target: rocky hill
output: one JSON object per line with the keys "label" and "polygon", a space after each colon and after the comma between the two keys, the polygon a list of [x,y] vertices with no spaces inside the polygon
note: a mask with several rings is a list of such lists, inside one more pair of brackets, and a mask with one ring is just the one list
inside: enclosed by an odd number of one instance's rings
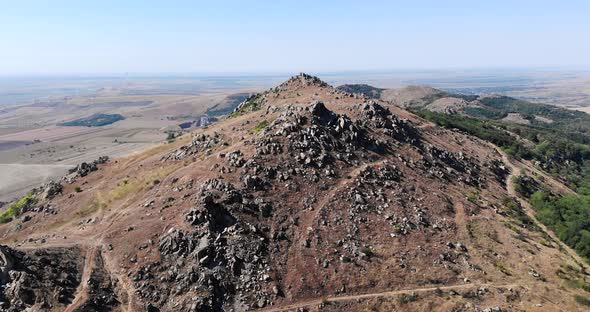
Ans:
{"label": "rocky hill", "polygon": [[490,144],[463,133],[442,129],[388,102],[338,90],[315,77],[301,74],[272,89],[245,99],[226,120],[139,154],[96,164],[97,169],[80,176],[76,171],[58,184],[32,193],[33,200],[10,221],[1,225],[0,274],[2,311],[284,311],[288,310],[357,311],[586,311],[583,301],[589,277],[580,258],[535,221],[529,206],[514,193],[511,177],[528,169]]}
{"label": "rocky hill", "polygon": [[345,92],[350,93],[358,93],[370,98],[380,98],[382,93],[385,89],[378,88],[365,84],[347,84],[339,86],[335,89]]}

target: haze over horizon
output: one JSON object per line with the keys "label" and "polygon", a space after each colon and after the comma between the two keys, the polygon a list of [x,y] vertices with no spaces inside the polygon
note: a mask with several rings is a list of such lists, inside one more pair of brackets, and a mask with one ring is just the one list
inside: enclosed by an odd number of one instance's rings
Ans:
{"label": "haze over horizon", "polygon": [[196,3],[189,1],[160,2],[156,1],[103,1],[95,3],[70,1],[35,1],[4,3],[0,18],[5,26],[1,28],[0,75],[106,73],[277,73],[306,71],[310,72],[448,68],[565,67],[572,68],[589,67],[590,42],[585,39],[590,32],[590,3],[583,1],[527,1],[497,1],[487,4],[464,1],[420,1],[410,4],[401,2],[369,1],[361,3],[354,1],[285,1],[278,3],[267,1],[248,2]]}

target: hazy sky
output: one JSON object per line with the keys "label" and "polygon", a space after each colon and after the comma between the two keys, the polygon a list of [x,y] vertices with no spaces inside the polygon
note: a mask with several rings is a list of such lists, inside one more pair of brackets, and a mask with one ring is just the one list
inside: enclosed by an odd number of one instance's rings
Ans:
{"label": "hazy sky", "polygon": [[483,1],[434,0],[430,1],[279,1],[212,1],[137,1],[125,0],[65,1],[53,0],[43,1],[23,0],[19,1],[3,1],[0,5],[0,75],[27,74],[112,73],[219,73],[368,70],[388,70],[426,68],[473,67],[590,66],[590,1],[497,0]]}

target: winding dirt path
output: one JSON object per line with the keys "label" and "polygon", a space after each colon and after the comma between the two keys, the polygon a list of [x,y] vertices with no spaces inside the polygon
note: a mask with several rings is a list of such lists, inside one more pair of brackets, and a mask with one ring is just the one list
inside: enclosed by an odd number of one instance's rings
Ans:
{"label": "winding dirt path", "polygon": [[[525,286],[516,284],[504,284],[498,285],[487,283],[489,284],[466,284],[398,290],[355,295],[345,296],[337,296],[318,298],[277,307],[273,307],[259,310],[265,312],[273,312],[290,311],[313,306],[317,306],[323,303],[352,301],[352,300],[399,296],[400,295],[424,292],[430,292],[438,290],[446,290],[467,289],[479,287],[497,288],[522,287],[527,289]],[[519,197],[514,186],[513,178],[521,174],[522,168],[516,164],[507,154],[497,147],[492,145],[495,150],[501,155],[503,161],[511,170],[511,174],[507,177],[506,186],[508,194],[518,200],[524,209],[525,213],[548,235],[563,248],[570,257],[582,267],[586,268],[583,260],[577,253],[560,241],[554,233],[543,224],[538,221],[530,204],[525,200]],[[552,177],[534,168],[532,170],[544,177],[547,182],[564,193],[574,193],[571,189]],[[332,191],[319,203],[319,207],[325,204],[336,192]],[[350,179],[345,179],[334,189],[338,190],[351,180]],[[351,175],[359,173],[362,169],[371,164],[367,164],[351,172]],[[560,310],[559,306],[554,303],[549,301]],[[464,218],[464,216],[458,216],[458,218]],[[536,296],[534,293],[530,295]]]}
{"label": "winding dirt path", "polygon": [[[534,221],[537,226],[550,237],[579,265],[585,269],[587,268],[584,260],[577,253],[558,238],[553,231],[548,228],[536,218],[534,210],[528,201],[524,200],[518,193],[515,188],[513,178],[520,176],[523,170],[520,166],[516,165],[514,160],[498,147],[494,146],[496,150],[502,157],[503,162],[510,167],[511,171],[510,175],[506,178],[506,187],[509,195],[519,201],[520,205],[524,208],[526,215]],[[551,185],[558,185],[559,190],[568,194],[574,193],[571,189],[553,178],[545,174],[542,174]],[[537,172],[537,168],[532,168]]]}
{"label": "winding dirt path", "polygon": [[66,308],[64,312],[73,312],[85,302],[88,298],[88,282],[94,267],[95,267],[95,260],[97,255],[98,249],[95,247],[88,247],[85,258],[81,281],[79,285],[74,299],[70,305]]}
{"label": "winding dirt path", "polygon": [[279,307],[270,308],[259,310],[263,312],[273,312],[290,311],[302,308],[319,305],[323,303],[343,302],[361,299],[367,299],[387,297],[391,297],[416,293],[432,292],[439,290],[453,290],[477,288],[483,287],[500,289],[498,288],[513,288],[520,287],[520,285],[514,284],[505,284],[497,285],[488,283],[486,284],[477,284],[467,284],[432,287],[398,290],[372,293],[346,296],[338,296],[315,299],[287,305]]}

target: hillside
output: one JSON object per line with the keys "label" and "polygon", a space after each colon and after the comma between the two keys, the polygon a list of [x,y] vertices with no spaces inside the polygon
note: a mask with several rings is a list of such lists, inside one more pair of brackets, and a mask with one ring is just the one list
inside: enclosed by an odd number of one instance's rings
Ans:
{"label": "hillside", "polygon": [[[414,110],[425,109],[434,112],[452,114],[461,114],[467,116],[527,125],[546,126],[556,123],[553,127],[559,125],[566,128],[566,124],[584,125],[584,133],[590,132],[590,116],[582,111],[571,110],[551,105],[530,102],[506,96],[489,94],[479,95],[450,93],[425,86],[409,86],[398,89],[383,89],[380,95],[380,99],[398,106]],[[566,130],[574,130],[573,127]]]}
{"label": "hillside", "polygon": [[[494,143],[507,153],[526,162],[526,167],[536,169],[535,173],[516,177],[515,182],[519,189],[519,195],[528,200],[542,223],[548,226],[565,242],[586,258],[590,258],[590,224],[587,220],[590,215],[590,115],[579,111],[574,111],[539,103],[533,103],[505,96],[495,95],[448,95],[448,96],[412,109],[419,115],[449,129],[457,129]],[[538,168],[570,187],[565,194],[556,194],[543,183],[543,177],[538,175]],[[450,104],[446,106],[439,104],[443,101]]]}
{"label": "hillside", "polygon": [[387,89],[382,92],[380,98],[393,104],[405,108],[409,108],[422,107],[442,98],[449,97],[448,93],[426,86],[409,86],[399,89]]}
{"label": "hillside", "polygon": [[353,94],[355,93],[364,95],[369,98],[380,98],[381,94],[384,89],[378,88],[364,84],[346,84],[344,85],[338,86],[336,89],[344,92]]}
{"label": "hillside", "polygon": [[[392,103],[338,90],[315,77],[300,74],[265,92],[248,97],[224,120],[133,156],[77,166],[65,179],[36,191],[4,212],[0,232],[3,244],[0,248],[0,302],[4,311],[272,311],[296,310],[349,311],[588,311],[590,279],[583,260],[538,222],[528,202],[517,192],[513,177],[544,173],[473,135],[440,127]],[[546,174],[542,183],[557,196],[570,190],[560,181]],[[437,93],[420,97],[435,101],[443,97]],[[404,96],[404,103],[417,103]]]}

